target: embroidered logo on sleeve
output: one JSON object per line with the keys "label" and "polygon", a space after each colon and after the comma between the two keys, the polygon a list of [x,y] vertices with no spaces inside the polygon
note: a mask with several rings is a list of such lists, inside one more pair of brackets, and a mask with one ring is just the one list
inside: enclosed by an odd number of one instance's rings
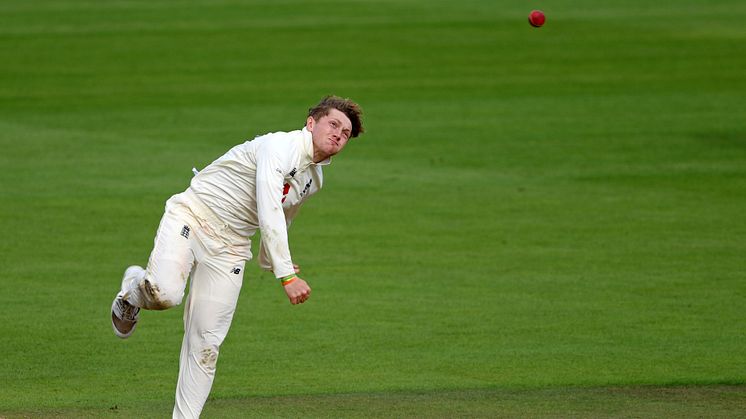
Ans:
{"label": "embroidered logo on sleeve", "polygon": [[313,181],[312,177],[305,186],[303,190],[300,195],[301,195],[301,197],[305,195],[309,190],[310,189],[313,182]]}
{"label": "embroidered logo on sleeve", "polygon": [[190,228],[186,225],[184,225],[181,232],[181,236],[182,236],[188,239],[189,237],[190,232]]}

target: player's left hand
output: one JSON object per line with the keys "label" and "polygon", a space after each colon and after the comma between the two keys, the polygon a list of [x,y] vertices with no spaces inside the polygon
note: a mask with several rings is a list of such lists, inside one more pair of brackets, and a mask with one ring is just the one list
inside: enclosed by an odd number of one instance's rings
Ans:
{"label": "player's left hand", "polygon": [[305,281],[299,277],[296,277],[293,281],[284,286],[284,289],[292,305],[300,304],[304,303],[310,297],[311,289]]}

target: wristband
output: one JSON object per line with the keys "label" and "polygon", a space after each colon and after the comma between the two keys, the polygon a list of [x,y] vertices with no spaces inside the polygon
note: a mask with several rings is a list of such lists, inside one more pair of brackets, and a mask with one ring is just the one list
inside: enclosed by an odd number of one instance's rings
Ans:
{"label": "wristband", "polygon": [[286,276],[278,279],[280,279],[282,285],[285,286],[291,283],[297,279],[298,278],[296,274],[293,274]]}

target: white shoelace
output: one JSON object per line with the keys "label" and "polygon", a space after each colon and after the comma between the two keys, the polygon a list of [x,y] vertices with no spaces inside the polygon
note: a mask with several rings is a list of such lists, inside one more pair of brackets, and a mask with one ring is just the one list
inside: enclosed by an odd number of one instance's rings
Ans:
{"label": "white shoelace", "polygon": [[119,312],[119,317],[120,319],[133,322],[137,320],[137,315],[140,309],[126,302],[122,299],[118,299],[117,304],[117,308]]}

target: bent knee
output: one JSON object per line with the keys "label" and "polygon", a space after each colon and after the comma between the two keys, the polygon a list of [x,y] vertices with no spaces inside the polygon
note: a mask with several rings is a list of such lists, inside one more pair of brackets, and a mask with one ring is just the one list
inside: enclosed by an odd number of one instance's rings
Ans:
{"label": "bent knee", "polygon": [[209,374],[214,373],[216,366],[219,353],[219,346],[209,345],[204,347],[198,351],[193,353],[192,356],[196,359],[197,363],[202,370]]}
{"label": "bent knee", "polygon": [[140,290],[145,297],[146,303],[144,308],[152,310],[164,310],[181,304],[184,294],[184,289],[181,287],[167,287],[160,284],[154,283],[147,279],[145,279],[139,283]]}
{"label": "bent knee", "polygon": [[207,369],[214,369],[216,365],[219,352],[217,347],[212,346],[203,349],[200,353],[200,364]]}

